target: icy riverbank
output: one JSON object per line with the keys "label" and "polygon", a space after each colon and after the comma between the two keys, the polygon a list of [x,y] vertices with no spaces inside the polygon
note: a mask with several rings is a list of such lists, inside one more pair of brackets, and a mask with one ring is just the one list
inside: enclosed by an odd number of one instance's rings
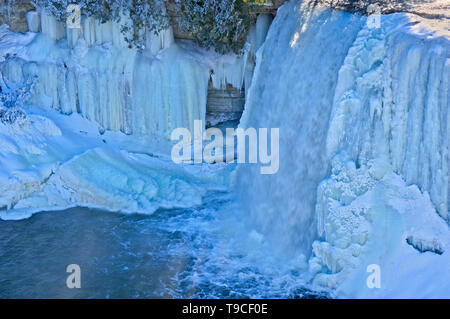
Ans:
{"label": "icy riverbank", "polygon": [[[155,140],[151,147],[145,148],[146,144],[122,133],[108,132],[102,136],[98,132],[98,125],[88,121],[75,114],[68,117],[51,110],[28,109],[29,113],[24,121],[8,124],[0,123],[0,167],[1,165],[0,202],[5,211],[0,212],[1,219],[19,219],[30,216],[33,212],[62,209],[76,206],[101,208],[107,210],[134,213],[150,214],[160,208],[185,208],[200,205],[204,196],[210,191],[221,191],[226,190],[228,172],[231,167],[216,165],[175,165],[167,153],[170,148],[168,142],[159,144]],[[133,144],[139,153],[133,153]],[[149,153],[154,155],[146,155],[141,152]]]}

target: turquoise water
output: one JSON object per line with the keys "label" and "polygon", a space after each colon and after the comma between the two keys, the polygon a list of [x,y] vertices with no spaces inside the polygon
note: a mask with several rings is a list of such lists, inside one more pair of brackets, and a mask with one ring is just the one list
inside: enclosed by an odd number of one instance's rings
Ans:
{"label": "turquoise water", "polygon": [[[301,298],[321,297],[305,290],[299,271],[285,266],[282,260],[273,260],[265,245],[254,241],[246,229],[248,225],[235,214],[228,194],[216,194],[206,201],[204,206],[187,210],[159,211],[152,215],[129,215],[79,208],[58,212],[46,212],[37,214],[28,219],[19,221],[0,221],[0,298],[244,298],[248,297]],[[69,289],[66,285],[66,267],[70,264],[78,264],[81,269],[81,289]]]}

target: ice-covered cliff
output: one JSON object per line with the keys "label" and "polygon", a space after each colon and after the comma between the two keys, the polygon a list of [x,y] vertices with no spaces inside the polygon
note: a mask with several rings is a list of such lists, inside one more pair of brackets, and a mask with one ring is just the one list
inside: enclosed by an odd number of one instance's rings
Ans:
{"label": "ice-covered cliff", "polygon": [[[176,46],[171,46],[173,39],[169,30],[160,35],[151,37],[148,52],[143,53],[128,48],[118,25],[110,23],[101,24],[89,18],[83,20],[82,29],[66,29],[53,17],[41,13],[40,19],[41,31],[27,47],[23,56],[10,58],[2,64],[2,73],[6,83],[12,86],[11,82],[21,82],[28,78],[36,77],[38,81],[32,102],[37,105],[47,105],[67,114],[78,112],[88,119],[95,121],[101,125],[104,129],[144,135],[166,136],[174,128],[187,126],[195,119],[204,119],[207,87],[209,76],[207,68],[197,63]],[[39,24],[31,20],[39,18],[35,15],[29,15],[30,24]],[[161,56],[155,56],[161,49],[167,49]],[[187,74],[196,74],[190,79]]]}
{"label": "ice-covered cliff", "polygon": [[[180,127],[192,129],[194,120],[205,120],[206,104],[208,85],[211,80],[213,88],[223,88],[229,85],[241,89],[251,80],[253,69],[251,62],[255,51],[261,44],[270,24],[262,15],[252,29],[246,54],[239,56],[232,54],[223,56],[212,52],[203,50],[189,43],[175,43],[171,27],[157,35],[148,32],[146,38],[146,46],[144,50],[129,49],[122,32],[120,23],[100,23],[92,18],[81,18],[81,28],[68,28],[51,16],[44,13],[28,12],[27,17],[29,28],[32,32],[38,32],[32,40],[25,43],[1,63],[0,70],[7,86],[12,87],[31,78],[37,78],[32,104],[55,108],[65,114],[80,113],[86,118],[99,123],[103,129],[156,138],[161,137],[168,138],[173,129]],[[126,18],[122,17],[122,23],[126,23]],[[8,37],[6,32],[2,37]]]}
{"label": "ice-covered cliff", "polygon": [[[251,31],[245,56],[223,55],[202,49],[187,40],[175,43],[171,27],[159,34],[147,33],[145,50],[129,49],[119,23],[102,23],[90,18],[82,17],[80,29],[70,29],[43,12],[28,12],[27,19],[30,32],[23,34],[11,32],[5,24],[0,29],[0,85],[3,93],[15,91],[30,82],[32,88],[27,103],[36,107],[26,106],[27,116],[23,123],[0,124],[0,181],[2,218],[20,218],[42,210],[78,206],[99,207],[113,211],[151,213],[159,208],[188,207],[200,204],[204,195],[211,189],[222,189],[226,182],[217,168],[185,167],[176,173],[177,165],[170,166],[170,134],[177,127],[192,129],[194,120],[205,120],[208,87],[221,88],[230,85],[236,88],[244,87],[251,77],[255,52],[263,42],[271,21],[264,15],[260,16]],[[191,187],[193,175],[203,176],[197,186]],[[133,155],[137,153],[161,156],[161,160],[150,157]],[[55,110],[67,116],[56,117]],[[55,117],[60,119],[56,124],[50,119]],[[195,174],[186,173],[192,169]]]}
{"label": "ice-covered cliff", "polygon": [[[274,176],[261,176],[257,168],[240,168],[236,187],[248,189],[242,200],[261,234],[285,254],[302,253],[308,256],[313,242],[310,270],[315,289],[331,289],[340,296],[407,296],[415,293],[427,296],[441,296],[446,293],[445,288],[433,290],[431,282],[446,280],[449,276],[438,270],[430,278],[424,275],[422,292],[418,288],[417,281],[408,281],[409,276],[417,276],[413,263],[443,269],[448,267],[449,253],[437,254],[449,249],[450,232],[445,221],[449,221],[450,64],[450,37],[446,20],[427,20],[415,15],[403,13],[369,17],[338,11],[319,5],[314,1],[293,1],[280,8],[260,53],[241,126],[246,127],[280,127],[280,171]],[[370,290],[366,285],[366,266],[377,263],[391,281],[383,280],[383,290]],[[395,267],[402,269],[403,273],[395,278]]]}

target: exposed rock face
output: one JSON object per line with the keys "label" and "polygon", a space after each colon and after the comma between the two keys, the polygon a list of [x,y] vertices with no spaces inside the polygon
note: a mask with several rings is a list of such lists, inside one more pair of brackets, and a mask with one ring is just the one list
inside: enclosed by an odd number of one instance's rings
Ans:
{"label": "exposed rock face", "polygon": [[[27,11],[28,12],[35,9],[30,0],[0,0],[0,24],[8,24],[11,30],[17,32],[27,32],[29,29],[26,18]],[[259,6],[254,14],[263,13],[270,13],[275,14],[277,9],[287,0],[270,0],[267,5]],[[174,34],[175,38],[188,39],[192,39],[191,35],[180,31],[176,22],[176,15],[174,11],[169,8],[169,12],[172,18]]]}
{"label": "exposed rock face", "polygon": [[17,32],[24,32],[28,31],[28,26],[26,18],[26,13],[29,11],[34,9],[34,7],[29,0],[0,0],[0,24],[8,24],[11,30]]}
{"label": "exposed rock face", "polygon": [[245,91],[243,90],[236,89],[230,86],[222,89],[215,89],[210,85],[208,92],[206,116],[206,126],[211,127],[227,121],[235,121],[240,119],[244,110],[245,100]]}
{"label": "exposed rock face", "polygon": [[[175,38],[184,39],[194,39],[189,33],[182,32],[179,27],[177,21],[178,16],[176,12],[173,8],[173,1],[170,1],[168,7],[168,11],[172,21],[172,25],[174,33]],[[262,5],[255,7],[254,12],[252,12],[255,16],[262,13],[265,14],[270,14],[275,15],[278,9],[286,0],[267,0],[267,5]]]}

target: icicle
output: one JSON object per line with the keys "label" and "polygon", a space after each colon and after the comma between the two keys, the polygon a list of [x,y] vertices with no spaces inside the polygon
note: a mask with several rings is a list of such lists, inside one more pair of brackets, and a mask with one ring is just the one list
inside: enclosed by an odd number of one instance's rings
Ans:
{"label": "icicle", "polygon": [[64,27],[62,23],[58,21],[55,17],[48,14],[42,11],[41,14],[41,27],[42,33],[48,36],[52,39],[57,41],[64,38],[66,36],[66,32]]}
{"label": "icicle", "polygon": [[29,32],[33,32],[36,33],[40,32],[40,16],[38,12],[36,11],[29,11],[26,15],[27,25],[28,23],[28,28]]}

